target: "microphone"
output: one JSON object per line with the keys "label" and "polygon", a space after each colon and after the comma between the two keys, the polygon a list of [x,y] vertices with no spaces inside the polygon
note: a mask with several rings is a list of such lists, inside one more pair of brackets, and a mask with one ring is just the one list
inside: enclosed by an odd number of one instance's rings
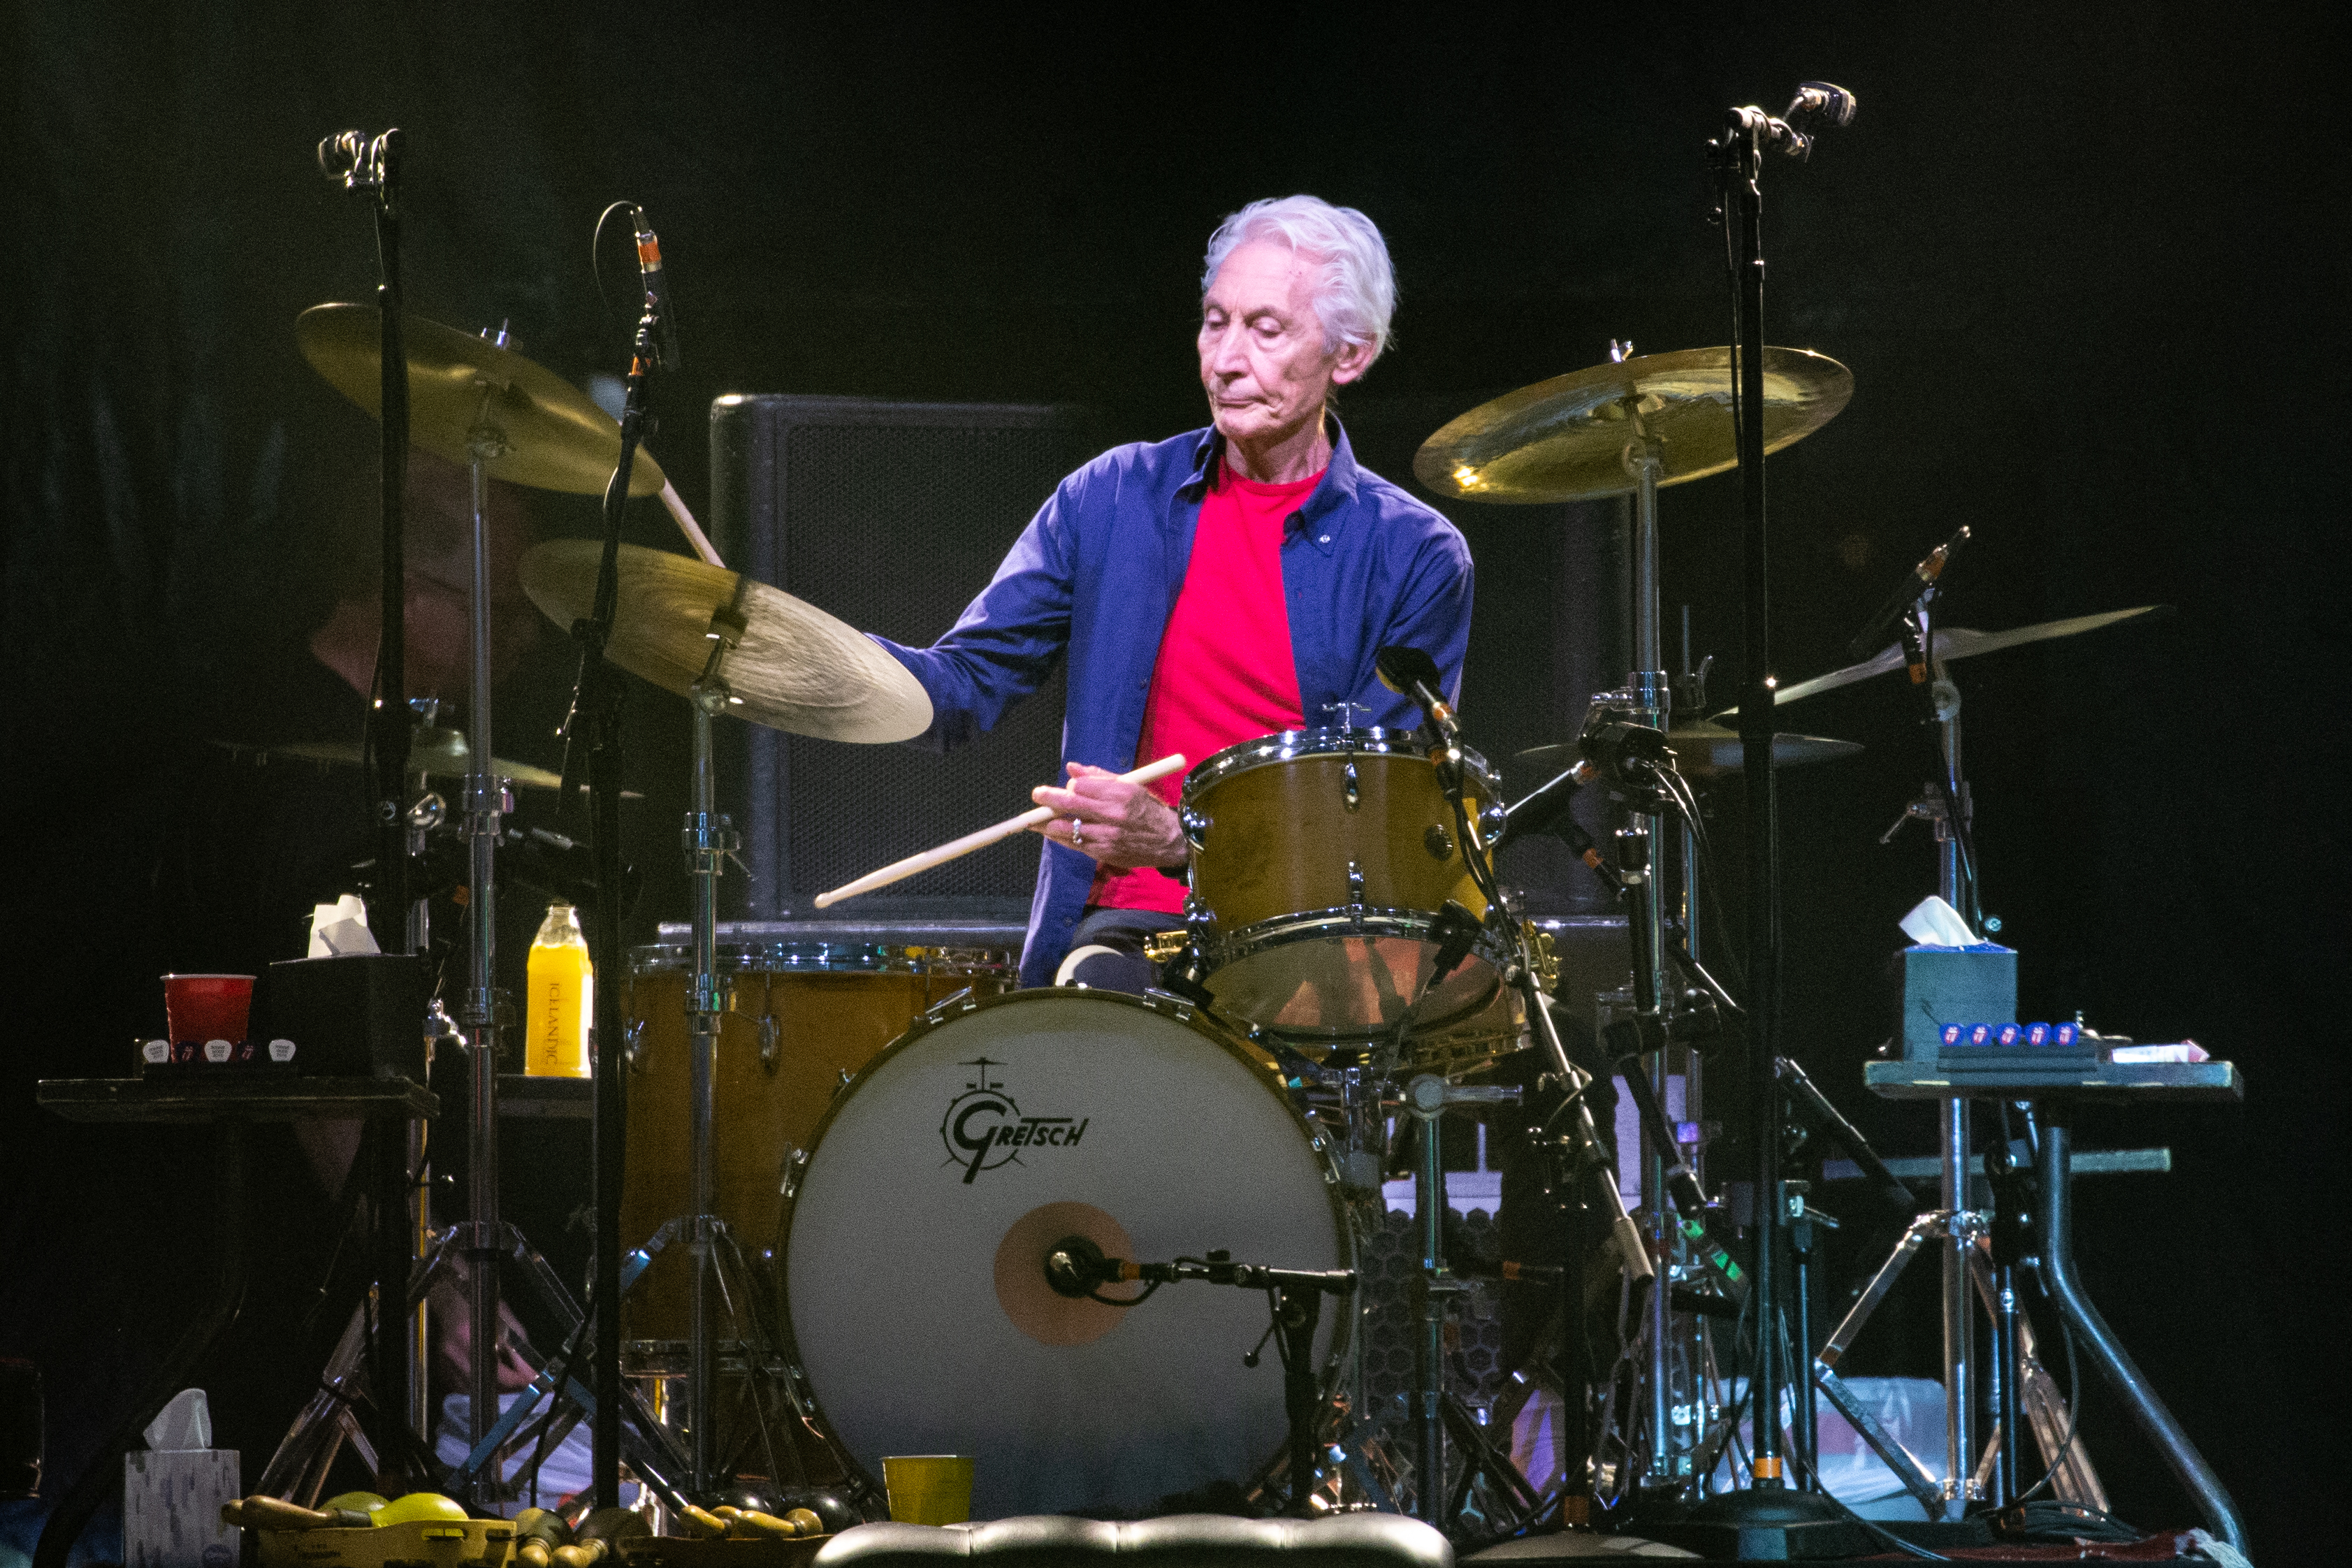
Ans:
{"label": "microphone", "polygon": [[1437,691],[1444,677],[1433,658],[1423,650],[1400,644],[1379,648],[1375,661],[1380,679],[1391,690],[1411,697],[1423,708],[1439,742],[1430,754],[1447,800],[1458,807],[1462,805],[1465,788],[1460,730],[1454,710]]}
{"label": "microphone", "polygon": [[1853,122],[1859,103],[1853,93],[1834,84],[1819,81],[1808,81],[1801,84],[1796,95],[1781,118],[1793,126],[1801,117],[1818,121],[1829,128],[1842,128]]}
{"label": "microphone", "polygon": [[331,133],[318,143],[315,155],[321,172],[327,178],[350,189],[389,187],[394,176],[403,142],[402,132],[394,127],[373,138],[356,129]]}
{"label": "microphone", "polygon": [[1802,160],[1809,160],[1815,137],[1804,128],[1810,123],[1826,128],[1841,128],[1852,122],[1858,106],[1854,94],[1828,82],[1802,82],[1786,111],[1772,123],[1771,139],[1781,146],[1783,151]]}
{"label": "microphone", "polygon": [[635,228],[635,238],[646,309],[656,316],[660,336],[656,358],[662,366],[674,372],[680,367],[674,305],[668,298],[658,239],[648,225],[642,208],[632,204],[631,210]]}
{"label": "microphone", "polygon": [[1849,657],[1858,659],[1867,658],[1884,647],[1889,631],[1914,603],[1935,585],[1950,560],[1973,535],[1965,524],[1907,573],[1860,632],[1846,645]]}
{"label": "microphone", "polygon": [[1398,694],[1410,696],[1423,707],[1440,740],[1448,746],[1459,745],[1460,732],[1454,710],[1438,692],[1444,678],[1434,659],[1423,650],[1399,644],[1381,647],[1376,655],[1376,669],[1382,683]]}

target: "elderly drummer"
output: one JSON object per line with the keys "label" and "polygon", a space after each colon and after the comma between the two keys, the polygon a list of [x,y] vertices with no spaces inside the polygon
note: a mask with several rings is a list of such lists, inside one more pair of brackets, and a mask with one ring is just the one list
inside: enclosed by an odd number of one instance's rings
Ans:
{"label": "elderly drummer", "polygon": [[1276,731],[1349,724],[1412,727],[1419,711],[1379,681],[1374,657],[1384,645],[1411,645],[1432,655],[1455,694],[1471,617],[1473,564],[1461,534],[1435,511],[1358,464],[1330,405],[1336,389],[1360,381],[1387,345],[1397,289],[1385,241],[1363,213],[1299,195],[1255,202],[1227,217],[1206,253],[1197,353],[1213,424],[1163,441],[1116,447],[1066,478],[951,630],[928,649],[883,643],[927,689],[937,717],[920,744],[956,745],[990,728],[1066,657],[1066,787],[1040,786],[1034,800],[1054,809],[1021,970],[1024,985],[1073,980],[1137,991],[1152,982],[1144,936],[1181,925],[1187,850],[1175,809],[1181,777],[1132,785],[1115,775],[1173,752],[1195,764],[1225,747]]}

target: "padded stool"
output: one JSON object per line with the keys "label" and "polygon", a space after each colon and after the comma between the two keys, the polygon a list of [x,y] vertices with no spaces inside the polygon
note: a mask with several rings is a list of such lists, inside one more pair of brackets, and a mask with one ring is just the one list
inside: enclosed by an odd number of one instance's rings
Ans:
{"label": "padded stool", "polygon": [[936,1527],[888,1522],[860,1525],[839,1534],[814,1557],[815,1568],[935,1568],[965,1559],[990,1568],[1225,1568],[1256,1563],[1266,1568],[1454,1568],[1454,1553],[1442,1533],[1417,1521],[1387,1514],[1352,1513],[1318,1521],[1255,1520],[1217,1515],[1181,1515],[1133,1522],[1110,1522],[1056,1516],[1026,1516],[978,1524]]}

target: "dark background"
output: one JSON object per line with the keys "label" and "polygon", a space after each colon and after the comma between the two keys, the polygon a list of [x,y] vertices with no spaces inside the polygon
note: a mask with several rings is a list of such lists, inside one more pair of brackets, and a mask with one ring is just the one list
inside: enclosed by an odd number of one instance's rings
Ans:
{"label": "dark background", "polygon": [[[206,1289],[199,1134],[67,1127],[32,1110],[35,1078],[114,1070],[161,1019],[154,975],[220,945],[205,890],[166,875],[189,763],[221,712],[268,704],[247,656],[299,641],[373,552],[373,427],[306,369],[289,331],[300,308],[373,288],[373,238],[363,205],[318,177],[311,144],[345,125],[410,132],[410,307],[467,331],[508,320],[529,353],[574,380],[625,365],[626,318],[601,310],[588,263],[592,220],[615,196],[648,205],[677,281],[688,369],[657,385],[662,461],[707,521],[705,410],[720,392],[770,391],[1088,405],[1110,440],[1161,437],[1202,420],[1190,342],[1202,242],[1244,201],[1302,189],[1366,209],[1388,234],[1402,288],[1396,348],[1344,405],[1371,466],[1399,479],[1426,433],[1496,392],[1600,361],[1612,336],[1653,352],[1722,342],[1727,309],[1700,149],[1728,103],[1780,104],[1808,76],[1847,85],[1864,107],[1810,163],[1768,170],[1769,337],[1842,359],[1857,392],[1835,424],[1773,460],[1780,675],[1817,674],[1907,564],[1963,521],[1979,531],[1947,598],[1952,622],[1989,628],[2161,600],[2176,617],[1960,665],[1988,906],[2022,954],[2022,1010],[2151,1038],[2195,1037],[2246,1071],[2244,1109],[2150,1110],[2085,1124],[2085,1145],[2172,1147],[2173,1173],[2083,1184],[2083,1263],[2093,1293],[2247,1510],[2258,1550],[2308,1538],[2321,1524],[2343,1345],[2314,1288],[2332,1235],[2346,1079],[2328,973],[2344,961],[2339,725],[2325,696],[2346,639],[2321,603],[2343,514],[2343,179],[2325,133],[2320,7],[2190,5],[1183,11],[1150,18],[937,8],[208,5],[9,7],[0,177],[10,207],[0,481],[9,1021],[0,1118],[0,1352],[38,1357],[51,1391],[53,1496]],[[1930,1151],[1930,1114],[1868,1101],[1857,1066],[1882,1036],[1875,979],[1901,911],[1934,885],[1927,837],[1875,842],[1919,785],[1922,739],[1896,687],[1879,681],[1808,703],[1802,727],[1869,742],[1862,759],[1785,777],[1790,1047],[1890,1154]],[[1480,566],[1479,619],[1464,710],[1500,755],[1575,716],[1514,711],[1528,661],[1551,659],[1557,514],[1460,510]],[[214,1392],[253,1475],[315,1369],[310,1264],[257,1282],[231,1364],[272,1369]],[[1738,486],[1724,475],[1664,499],[1668,609],[1687,602],[1727,700],[1738,680]],[[637,687],[629,705],[645,925],[685,912],[674,849],[685,731],[681,706]],[[2192,1513],[2103,1392],[2086,1402],[2084,1436],[2126,1518],[2186,1524]],[[551,629],[501,692],[501,752],[551,764],[569,661]],[[1856,1366],[1931,1372],[1933,1302],[1924,1267]],[[273,1258],[326,1210],[288,1145],[261,1184]],[[1836,1261],[1839,1289],[1894,1234],[1855,1197]],[[593,502],[543,498],[542,534],[592,533]],[[675,549],[666,520],[641,504],[630,537]]]}

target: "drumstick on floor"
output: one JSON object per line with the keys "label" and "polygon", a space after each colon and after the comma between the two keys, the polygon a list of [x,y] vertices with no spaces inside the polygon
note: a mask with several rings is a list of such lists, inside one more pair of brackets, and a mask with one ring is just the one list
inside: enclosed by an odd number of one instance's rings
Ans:
{"label": "drumstick on floor", "polygon": [[[960,858],[1053,818],[1054,809],[1041,805],[994,825],[900,860],[813,899],[818,909],[895,882]],[[1118,776],[1124,782],[1145,784],[1185,767],[1186,758],[1176,752]]]}

